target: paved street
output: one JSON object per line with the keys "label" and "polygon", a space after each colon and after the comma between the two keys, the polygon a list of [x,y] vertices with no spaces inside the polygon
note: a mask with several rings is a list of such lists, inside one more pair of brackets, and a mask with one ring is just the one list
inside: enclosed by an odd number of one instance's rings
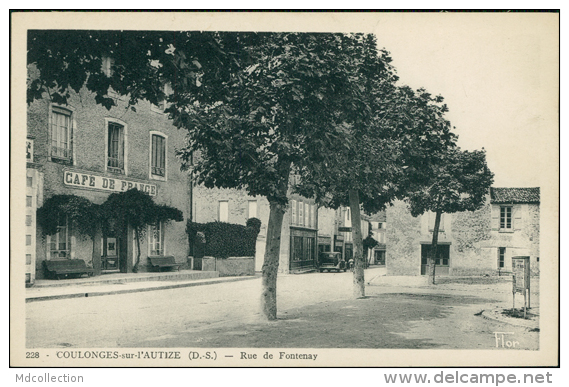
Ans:
{"label": "paved street", "polygon": [[510,296],[508,283],[470,284],[445,284],[430,288],[425,286],[398,284],[385,285],[380,281],[372,281],[374,271],[370,270],[365,277],[376,286],[366,286],[367,299],[351,300],[352,273],[317,273],[281,276],[278,281],[279,321],[266,323],[261,320],[259,311],[260,279],[175,289],[84,298],[65,299],[26,303],[27,348],[80,347],[86,348],[109,347],[258,347],[370,348],[470,348],[491,349],[496,348],[495,332],[513,332],[508,338],[520,349],[538,349],[539,332],[486,319],[479,315],[482,310],[498,306],[507,307]]}

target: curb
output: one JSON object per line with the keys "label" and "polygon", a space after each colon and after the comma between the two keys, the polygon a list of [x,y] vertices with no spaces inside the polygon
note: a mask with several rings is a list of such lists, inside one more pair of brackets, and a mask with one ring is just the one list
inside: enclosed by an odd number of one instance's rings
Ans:
{"label": "curb", "polygon": [[[488,320],[524,328],[529,330],[534,329],[539,329],[539,320],[535,321],[536,320],[528,320],[514,319],[498,318],[494,316],[491,316],[488,310],[482,310],[482,317]],[[520,320],[519,322],[515,320]]]}
{"label": "curb", "polygon": [[181,284],[174,284],[144,288],[130,289],[126,289],[107,291],[81,292],[75,293],[44,296],[33,296],[27,297],[25,303],[51,300],[88,297],[92,297],[108,295],[122,294],[153,291],[158,290],[164,290],[181,288],[216,284],[220,283],[235,282],[255,279],[259,277],[255,276],[248,276],[246,277],[240,277],[230,278],[226,280],[210,280],[199,282],[189,282]]}

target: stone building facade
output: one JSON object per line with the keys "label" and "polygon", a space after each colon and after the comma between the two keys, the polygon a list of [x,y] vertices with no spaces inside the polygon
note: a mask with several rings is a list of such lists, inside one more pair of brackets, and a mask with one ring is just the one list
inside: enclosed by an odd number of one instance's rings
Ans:
{"label": "stone building facade", "polygon": [[[193,221],[200,223],[219,221],[245,225],[247,219],[255,217],[261,220],[261,229],[257,239],[255,259],[255,271],[261,271],[264,259],[267,231],[270,209],[268,200],[263,197],[251,197],[244,190],[230,189],[206,188],[202,186],[195,186],[193,190]],[[318,214],[314,201],[295,194],[289,194],[289,207],[284,215],[281,233],[281,242],[279,264],[279,272],[288,273],[308,270],[316,268]]]}
{"label": "stone building facade", "polygon": [[[175,145],[183,143],[184,133],[173,126],[161,108],[142,100],[136,107],[136,112],[129,108],[126,98],[115,97],[118,105],[109,110],[95,103],[94,95],[83,89],[79,94],[72,93],[67,105],[58,105],[45,98],[28,105],[27,120],[28,153],[27,168],[27,217],[26,258],[29,279],[43,278],[42,261],[50,259],[83,259],[89,267],[101,267],[101,273],[117,271],[131,272],[136,255],[136,247],[132,229],[114,231],[112,235],[98,235],[93,242],[90,236],[80,235],[62,218],[56,235],[45,235],[36,223],[35,212],[52,195],[75,195],[83,197],[96,204],[102,204],[112,192],[121,192],[133,187],[148,192],[156,203],[174,207],[187,214],[190,209],[188,174],[180,171],[180,165],[175,155]],[[188,256],[188,243],[184,222],[168,222],[150,226],[141,241],[141,270],[145,270],[148,255],[172,255],[180,264],[185,264]]]}
{"label": "stone building facade", "polygon": [[[462,212],[442,215],[439,233],[439,243],[436,272],[437,275],[493,275],[511,271],[511,258],[515,256],[529,256],[533,276],[539,274],[539,207],[540,195],[539,188],[491,188],[485,204],[481,209],[473,212]],[[425,275],[427,265],[427,257],[431,243],[435,214],[429,213],[415,218],[411,216],[405,203],[397,202],[386,211],[389,225],[386,231],[386,240],[389,247],[386,252],[386,267],[389,275]]]}
{"label": "stone building facade", "polygon": [[[323,252],[336,251],[341,252],[343,257],[348,260],[353,257],[353,245],[351,229],[351,218],[349,209],[345,207],[334,210],[321,207],[317,208],[315,201],[293,193],[289,195],[289,204],[283,218],[279,264],[279,273],[300,273],[316,269],[317,265],[318,253]],[[260,272],[263,266],[270,209],[266,198],[249,196],[244,190],[230,189],[206,188],[202,186],[193,187],[193,221],[200,223],[219,221],[245,225],[248,218],[255,217],[261,220],[261,230],[257,238],[255,261],[255,271]],[[367,218],[362,215],[362,235],[367,236],[369,231]]]}

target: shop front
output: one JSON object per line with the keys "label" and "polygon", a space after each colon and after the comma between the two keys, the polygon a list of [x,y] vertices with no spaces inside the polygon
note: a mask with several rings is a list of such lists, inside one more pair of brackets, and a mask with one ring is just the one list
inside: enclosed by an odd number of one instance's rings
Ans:
{"label": "shop front", "polygon": [[290,235],[290,258],[289,271],[293,271],[313,269],[316,268],[316,259],[317,247],[316,243],[317,237],[317,230],[307,230],[292,228],[291,226]]}
{"label": "shop front", "polygon": [[[185,260],[187,248],[171,242],[179,240],[179,235],[185,237],[184,225],[167,225],[168,220],[181,221],[182,212],[170,206],[154,203],[159,199],[157,185],[140,180],[120,179],[91,172],[78,171],[65,168],[60,175],[59,187],[56,183],[51,183],[51,187],[58,187],[55,194],[46,199],[43,204],[43,209],[47,214],[58,213],[57,220],[53,217],[44,221],[46,230],[51,230],[38,240],[41,244],[36,269],[41,279],[44,269],[43,260],[84,260],[86,266],[92,269],[95,275],[114,273],[130,273],[138,271],[147,271],[146,257],[150,255],[164,255],[167,246],[170,254],[180,251],[179,257]],[[132,225],[139,223],[138,242],[136,232]],[[149,217],[144,215],[144,212],[159,214]],[[138,219],[131,218],[138,211]],[[169,214],[161,214],[165,208]]]}

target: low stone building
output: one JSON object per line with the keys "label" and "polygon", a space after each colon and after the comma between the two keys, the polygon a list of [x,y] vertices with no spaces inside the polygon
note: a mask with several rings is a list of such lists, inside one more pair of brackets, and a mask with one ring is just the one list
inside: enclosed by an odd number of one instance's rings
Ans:
{"label": "low stone building", "polygon": [[[268,200],[263,197],[251,197],[244,190],[208,188],[197,186],[193,189],[193,221],[199,223],[218,221],[245,225],[247,219],[254,217],[261,220],[261,229],[257,239],[255,258],[255,270],[261,272],[264,258],[270,209]],[[314,199],[308,199],[296,194],[289,194],[289,207],[283,217],[279,265],[279,272],[287,273],[309,270],[316,268],[318,216]]]}
{"label": "low stone building", "polygon": [[[539,275],[539,246],[540,188],[491,188],[485,205],[477,211],[442,215],[439,234],[436,264],[436,275],[477,275],[488,274],[493,275],[511,271],[511,258],[515,256],[529,256],[532,274]],[[389,246],[386,252],[386,266],[388,275],[425,275],[428,262],[427,258],[431,245],[435,214],[427,213],[418,217],[412,217],[404,202],[397,202],[387,210],[387,220],[390,226],[386,231],[386,242]]]}

